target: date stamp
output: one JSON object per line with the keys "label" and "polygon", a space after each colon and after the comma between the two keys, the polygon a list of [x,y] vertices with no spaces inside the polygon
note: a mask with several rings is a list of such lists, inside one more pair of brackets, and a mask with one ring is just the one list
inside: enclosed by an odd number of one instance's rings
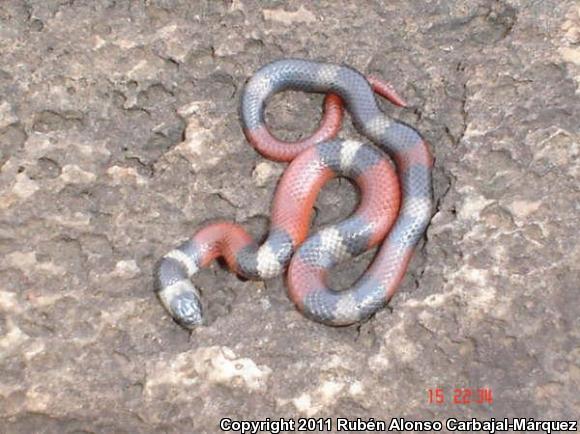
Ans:
{"label": "date stamp", "polygon": [[454,388],[451,399],[447,397],[448,393],[442,388],[435,388],[433,389],[427,389],[427,399],[429,404],[433,404],[440,405],[449,402],[456,405],[469,405],[474,404],[479,405],[486,404],[490,405],[493,404],[493,393],[491,388]]}

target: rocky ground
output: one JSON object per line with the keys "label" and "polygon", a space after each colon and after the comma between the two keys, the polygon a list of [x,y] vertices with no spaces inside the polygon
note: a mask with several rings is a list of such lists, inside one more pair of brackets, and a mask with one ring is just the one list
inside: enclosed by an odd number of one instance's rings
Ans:
{"label": "rocky ground", "polygon": [[[577,419],[580,407],[579,236],[580,6],[575,1],[464,0],[336,2],[124,0],[7,0],[0,5],[0,433],[216,433],[220,417],[246,420],[283,417],[448,418],[532,417],[536,419]],[[209,323],[189,334],[171,321],[154,296],[152,270],[158,258],[210,219],[225,218],[240,222],[259,238],[267,232],[270,201],[283,166],[260,157],[245,141],[237,114],[242,87],[254,71],[268,61],[290,56],[344,63],[391,80],[412,105],[403,111],[384,103],[385,111],[417,127],[432,145],[437,160],[434,174],[437,209],[425,239],[397,296],[384,311],[359,327],[327,328],[304,319],[287,299],[282,278],[263,283],[241,281],[216,265],[200,274]],[[314,129],[320,114],[322,96],[291,93],[276,96],[268,107],[269,124],[281,137],[296,138]],[[358,194],[348,182],[333,181],[318,198],[315,228],[342,218],[355,208]],[[494,404],[453,405],[453,390],[459,388],[491,388]],[[356,279],[372,258],[371,252],[334,273],[333,282],[343,288]],[[443,388],[445,404],[429,404],[428,388]],[[348,122],[341,136],[357,136]]]}

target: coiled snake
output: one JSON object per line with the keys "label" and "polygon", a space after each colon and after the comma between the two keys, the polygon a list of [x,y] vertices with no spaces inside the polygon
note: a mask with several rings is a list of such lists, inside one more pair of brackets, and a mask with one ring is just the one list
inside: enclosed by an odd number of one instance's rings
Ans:
{"label": "coiled snake", "polygon": [[[160,260],[156,270],[156,289],[161,302],[176,321],[187,329],[202,323],[202,306],[199,292],[190,279],[200,268],[208,266],[215,258],[223,257],[231,270],[245,278],[268,279],[283,273],[288,264],[288,291],[290,297],[300,311],[313,320],[335,326],[352,324],[367,318],[385,305],[394,293],[405,272],[415,246],[422,237],[431,218],[432,206],[431,170],[433,161],[428,145],[412,127],[392,119],[381,111],[375,99],[375,91],[402,106],[402,103],[386,84],[378,80],[367,80],[362,74],[347,66],[294,59],[274,61],[260,69],[247,83],[242,96],[241,116],[245,135],[255,148],[265,156],[277,161],[291,161],[277,187],[272,208],[270,232],[261,246],[238,224],[223,221],[210,224],[201,229],[189,240],[167,254]],[[325,114],[320,127],[311,138],[293,144],[278,141],[268,132],[264,119],[265,104],[271,95],[286,90],[325,93]],[[352,179],[360,189],[361,199],[357,210],[342,222],[324,228],[307,239],[311,213],[318,193],[324,184],[336,175]],[[326,279],[329,270],[338,263],[358,255],[383,242],[371,265],[353,287],[344,291],[336,291],[328,287]],[[375,144],[334,138],[341,123],[343,102],[357,130]],[[392,157],[397,167],[397,174],[383,152]]]}

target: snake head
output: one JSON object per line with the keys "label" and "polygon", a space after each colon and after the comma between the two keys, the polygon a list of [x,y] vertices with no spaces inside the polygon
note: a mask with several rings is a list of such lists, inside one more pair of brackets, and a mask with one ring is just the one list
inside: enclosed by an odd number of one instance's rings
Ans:
{"label": "snake head", "polygon": [[183,279],[176,282],[175,281],[168,285],[163,285],[163,281],[159,281],[159,289],[157,294],[163,305],[177,323],[182,326],[188,329],[193,329],[194,327],[203,323],[203,311],[199,293],[195,287],[189,279]]}
{"label": "snake head", "polygon": [[188,329],[192,329],[196,326],[202,324],[203,320],[201,303],[199,298],[196,293],[187,291],[188,292],[183,292],[175,296],[170,302],[168,307],[173,319],[182,326]]}

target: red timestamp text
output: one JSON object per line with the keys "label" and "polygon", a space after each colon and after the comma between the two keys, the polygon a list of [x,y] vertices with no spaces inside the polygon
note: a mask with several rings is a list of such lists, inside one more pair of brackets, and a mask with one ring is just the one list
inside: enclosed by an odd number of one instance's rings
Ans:
{"label": "red timestamp text", "polygon": [[443,404],[447,402],[458,405],[483,404],[493,404],[493,393],[491,388],[454,388],[451,398],[446,395],[448,395],[443,388],[436,388],[432,389],[427,389],[428,404]]}

